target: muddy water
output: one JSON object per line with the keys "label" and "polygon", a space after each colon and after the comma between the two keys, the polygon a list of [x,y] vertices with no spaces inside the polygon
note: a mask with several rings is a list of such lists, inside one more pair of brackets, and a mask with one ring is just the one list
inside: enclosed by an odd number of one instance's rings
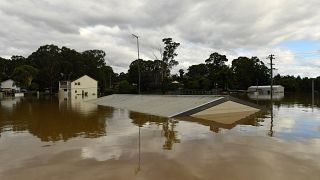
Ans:
{"label": "muddy water", "polygon": [[[272,113],[268,111],[239,121],[233,124],[224,124],[192,119],[169,119],[84,103],[78,100],[59,100],[55,98],[36,98],[2,99],[0,109],[0,180],[28,179],[32,180],[55,179],[59,180],[64,179],[72,180],[89,179],[254,179],[320,179],[320,111],[319,100],[315,100],[315,105],[311,106],[311,100],[305,96],[299,97],[290,96],[274,102]],[[251,101],[270,106],[270,101],[258,99]]]}

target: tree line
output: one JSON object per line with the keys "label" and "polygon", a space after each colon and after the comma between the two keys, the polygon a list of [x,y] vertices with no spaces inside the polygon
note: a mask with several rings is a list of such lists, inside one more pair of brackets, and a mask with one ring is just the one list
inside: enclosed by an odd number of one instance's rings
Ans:
{"label": "tree line", "polygon": [[101,50],[89,50],[82,52],[78,52],[75,50],[65,47],[60,48],[55,45],[45,45],[38,48],[37,50],[27,57],[19,56],[12,56],[10,59],[0,58],[0,81],[11,78],[15,80],[23,88],[31,90],[38,90],[42,91],[48,89],[52,92],[57,92],[58,88],[58,82],[62,80],[72,80],[86,74],[97,80],[99,83],[99,89],[107,89],[110,80],[109,76],[114,76],[113,69],[105,64],[105,52]]}
{"label": "tree line", "polygon": [[[192,65],[186,70],[180,69],[177,74],[171,74],[172,69],[180,63],[176,59],[177,55],[177,50],[181,43],[176,42],[171,38],[163,38],[163,50],[160,48],[160,56],[150,60],[138,59],[134,60],[130,65],[127,72],[115,73],[111,67],[106,65],[105,61],[106,53],[101,50],[89,50],[81,52],[65,47],[60,48],[55,45],[46,45],[41,47],[27,57],[19,56],[12,56],[10,59],[0,58],[0,81],[11,78],[18,82],[21,87],[31,90],[41,90],[50,89],[53,93],[58,91],[58,82],[62,80],[72,80],[86,74],[97,80],[100,94],[121,93],[138,93],[139,71],[141,79],[141,92],[146,93],[165,93],[169,91],[180,89],[195,90],[212,90],[212,89],[224,91],[233,90],[246,90],[249,86],[256,85],[270,85],[270,69],[257,57],[246,57],[242,56],[232,60],[230,65],[227,65],[228,59],[225,55],[214,52],[200,64]],[[282,76],[278,74],[274,78],[274,84],[283,85],[287,91],[295,92],[304,91],[310,91],[312,78],[296,76]],[[316,90],[320,91],[320,76],[315,79],[315,86]]]}

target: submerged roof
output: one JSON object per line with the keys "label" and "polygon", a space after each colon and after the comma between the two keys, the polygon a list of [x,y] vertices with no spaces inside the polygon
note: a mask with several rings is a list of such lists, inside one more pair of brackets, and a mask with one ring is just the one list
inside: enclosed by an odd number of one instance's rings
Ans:
{"label": "submerged roof", "polygon": [[259,111],[260,107],[257,105],[244,101],[228,96],[221,96],[183,95],[137,95],[117,94],[113,94],[115,95],[106,96],[95,100],[89,101],[96,104],[108,106],[125,109],[132,111],[154,115],[165,117],[182,117],[191,116],[196,118],[219,122],[232,123],[246,117]]}
{"label": "submerged roof", "polygon": [[177,115],[183,112],[188,111],[196,107],[201,106],[210,102],[223,98],[219,96],[188,96],[166,95],[147,95],[117,94],[113,94],[115,95],[106,96],[91,102],[97,103],[96,104],[120,108],[143,113],[155,115],[166,117],[172,117]]}
{"label": "submerged roof", "polygon": [[216,122],[226,124],[233,124],[233,123],[253,114],[259,111],[259,109],[232,101],[228,101],[215,106],[214,106],[203,111],[201,111],[190,116],[197,118],[215,121]]}

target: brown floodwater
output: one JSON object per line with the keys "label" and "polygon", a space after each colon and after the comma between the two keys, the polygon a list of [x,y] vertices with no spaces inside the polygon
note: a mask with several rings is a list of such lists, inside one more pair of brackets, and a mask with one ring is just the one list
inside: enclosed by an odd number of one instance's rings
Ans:
{"label": "brown floodwater", "polygon": [[[273,111],[262,112],[248,118],[243,119],[233,124],[225,124],[191,118],[173,119],[154,116],[86,103],[78,100],[59,100],[53,97],[34,98],[30,97],[20,98],[7,98],[0,100],[0,180],[34,180],[55,179],[59,180],[106,179],[247,179],[288,179],[292,180],[309,179],[320,180],[320,108],[319,97],[315,99],[313,107],[309,96],[297,96],[289,95],[274,102]],[[253,98],[253,102],[270,107],[270,102],[266,100]]]}

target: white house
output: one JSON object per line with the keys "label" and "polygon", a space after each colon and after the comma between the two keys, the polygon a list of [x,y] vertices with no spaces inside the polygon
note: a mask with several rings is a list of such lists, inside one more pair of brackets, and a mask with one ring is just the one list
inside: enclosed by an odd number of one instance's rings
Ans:
{"label": "white house", "polygon": [[[269,85],[265,86],[250,86],[247,91],[249,93],[256,93],[263,94],[267,95],[271,93],[271,86]],[[284,87],[280,85],[274,85],[273,88],[273,94],[280,93],[284,93]]]}
{"label": "white house", "polygon": [[74,98],[80,98],[85,99],[94,97],[96,98],[97,97],[98,83],[96,80],[86,75],[83,76],[73,81],[60,81],[59,84],[59,96],[63,96],[65,98],[71,97]]}
{"label": "white house", "polygon": [[16,81],[11,80],[13,79],[8,79],[8,80],[1,82],[1,86],[0,87],[1,91],[6,92],[12,93],[17,92],[21,91],[20,90],[20,87],[17,86],[15,82]]}

